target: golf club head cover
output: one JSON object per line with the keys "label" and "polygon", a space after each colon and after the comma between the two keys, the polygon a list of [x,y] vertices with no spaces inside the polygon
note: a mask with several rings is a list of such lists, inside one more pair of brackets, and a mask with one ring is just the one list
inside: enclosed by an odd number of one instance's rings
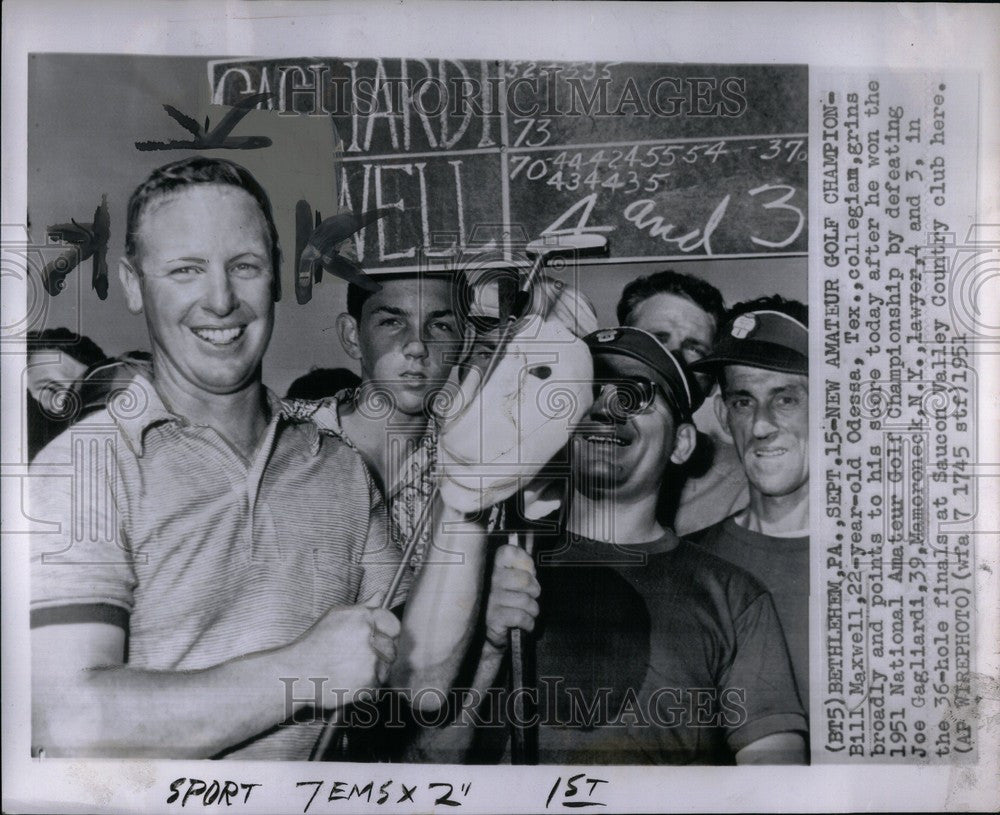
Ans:
{"label": "golf club head cover", "polygon": [[599,328],[595,310],[589,299],[577,289],[549,276],[541,276],[535,285],[536,298],[532,309],[546,317],[555,316],[578,338],[583,338]]}
{"label": "golf club head cover", "polygon": [[588,413],[592,400],[593,363],[588,347],[560,317],[561,311],[551,308],[546,316],[531,313],[522,319],[489,380],[479,388],[483,370],[474,367],[462,382],[444,414],[439,440],[437,470],[442,498],[447,505],[468,514],[498,503],[528,485],[550,459],[565,446],[575,425]]}
{"label": "golf club head cover", "polygon": [[543,472],[522,488],[522,510],[524,518],[531,521],[537,521],[550,515],[561,507],[565,499],[566,485],[565,476],[561,477]]}

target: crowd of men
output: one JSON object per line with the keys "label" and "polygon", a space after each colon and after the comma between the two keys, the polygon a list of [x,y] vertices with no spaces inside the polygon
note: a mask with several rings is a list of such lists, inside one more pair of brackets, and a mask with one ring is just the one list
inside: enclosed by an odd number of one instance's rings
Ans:
{"label": "crowd of men", "polygon": [[[506,397],[489,390],[490,356],[506,350],[469,312],[476,296],[460,271],[380,276],[378,292],[351,285],[337,332],[361,377],[316,375],[284,399],[264,387],[261,364],[273,330],[280,252],[268,195],[246,170],[229,161],[193,157],[158,168],[131,195],[120,275],[130,310],[145,315],[152,357],[131,359],[102,404],[50,439],[34,458],[30,512],[53,531],[33,537],[31,598],[34,751],[44,755],[304,759],[311,757],[484,762],[511,761],[511,744],[530,743],[528,761],[565,764],[800,763],[808,760],[808,339],[806,306],[774,295],[725,308],[720,292],[699,278],[666,270],[635,281],[622,292],[617,325],[590,331],[569,320],[573,343],[586,348],[589,406],[573,424],[537,512],[495,486],[475,511],[439,488],[441,439],[447,437],[449,414],[440,396],[473,381],[488,410],[503,411]],[[523,399],[510,424],[523,445],[558,422]],[[520,488],[540,476],[537,456],[518,456],[503,477]],[[560,370],[559,354],[531,371],[537,380],[579,380],[581,369]],[[534,671],[511,670],[511,631],[533,655]],[[461,484],[491,481],[479,462],[467,461]],[[73,463],[73,477],[50,465]]]}

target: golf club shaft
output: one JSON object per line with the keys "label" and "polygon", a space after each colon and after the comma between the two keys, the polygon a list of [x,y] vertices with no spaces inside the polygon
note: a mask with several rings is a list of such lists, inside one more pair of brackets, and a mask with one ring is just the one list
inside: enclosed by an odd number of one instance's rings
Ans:
{"label": "golf club shaft", "polygon": [[[529,686],[528,665],[530,661],[530,650],[533,646],[533,641],[528,633],[520,628],[512,628],[509,632],[509,644],[511,657],[512,690],[515,706],[515,715],[511,725],[511,749],[512,765],[537,765],[537,739],[532,725],[525,724],[533,719],[525,709],[525,694],[520,690]],[[524,537],[524,549],[529,556],[533,555],[534,543],[534,531],[528,530]],[[519,533],[509,532],[508,542],[514,545],[520,545]]]}

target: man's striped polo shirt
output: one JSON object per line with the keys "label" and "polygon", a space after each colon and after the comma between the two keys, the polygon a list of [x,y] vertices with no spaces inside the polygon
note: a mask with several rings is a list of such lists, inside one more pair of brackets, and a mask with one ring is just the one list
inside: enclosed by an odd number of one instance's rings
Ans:
{"label": "man's striped polo shirt", "polygon": [[[213,429],[192,424],[167,410],[151,383],[140,375],[104,409],[87,417],[46,446],[33,464],[29,485],[30,514],[50,531],[35,535],[32,544],[31,626],[82,621],[112,622],[127,628],[127,665],[143,669],[171,671],[206,668],[245,654],[286,644],[297,638],[333,605],[356,603],[388,588],[401,556],[388,537],[385,505],[358,452],[338,435],[320,431],[304,410],[293,411],[269,391],[270,422],[252,461],[245,460]],[[285,724],[224,754],[243,759],[306,759],[317,737],[319,724]],[[276,693],[285,693],[285,685],[275,676]]]}

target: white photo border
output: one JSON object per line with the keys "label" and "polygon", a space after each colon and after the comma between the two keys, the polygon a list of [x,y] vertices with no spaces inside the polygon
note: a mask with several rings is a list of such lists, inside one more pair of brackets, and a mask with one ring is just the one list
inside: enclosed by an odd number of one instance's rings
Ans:
{"label": "white photo border", "polygon": [[[139,5],[111,0],[85,3],[13,1],[3,5],[3,226],[22,224],[26,210],[27,54],[34,52],[179,54],[209,57],[335,55],[673,62],[796,63],[816,68],[935,68],[974,71],[979,75],[981,108],[978,223],[1000,224],[1000,119],[996,116],[1000,95],[1000,13],[995,6],[794,4],[710,5],[706,4],[378,2],[152,2]],[[29,758],[30,735],[27,548],[24,538],[5,534],[2,547],[4,811],[172,811],[166,803],[170,782],[178,777],[234,778],[263,783],[270,791],[241,806],[247,812],[302,811],[305,795],[294,783],[302,780],[370,777],[415,783],[472,781],[476,792],[463,799],[460,812],[540,811],[555,778],[567,775],[552,767],[436,767],[377,765],[362,773],[356,765],[322,765],[220,762],[36,760]],[[1000,576],[996,532],[979,537],[977,668],[993,695],[983,702],[979,762],[974,766],[866,766],[822,765],[790,768],[604,767],[599,776],[608,780],[604,811],[754,811],[995,810],[1000,804],[1000,681],[996,598]],[[20,413],[9,406],[21,403],[21,377],[7,374],[24,366],[23,355],[3,353],[3,440],[23,438]],[[997,426],[1000,348],[983,362],[978,420],[983,429]],[[17,518],[21,504],[18,470],[4,466],[3,519]],[[1000,529],[995,488],[981,479],[985,529]],[[1000,462],[997,432],[982,432],[978,462]],[[3,326],[12,325],[24,308],[23,298],[2,298]],[[391,801],[365,810],[394,811]],[[317,812],[343,811],[325,804]]]}

